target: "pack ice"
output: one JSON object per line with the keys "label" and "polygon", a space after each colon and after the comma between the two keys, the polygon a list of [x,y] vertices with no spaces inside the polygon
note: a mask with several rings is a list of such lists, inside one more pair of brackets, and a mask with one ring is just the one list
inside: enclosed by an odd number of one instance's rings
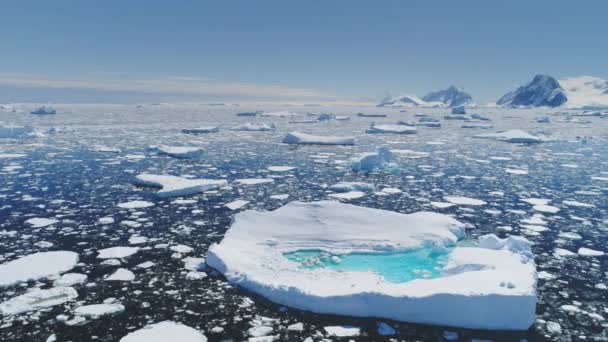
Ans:
{"label": "pack ice", "polygon": [[163,198],[169,197],[184,196],[190,195],[206,191],[220,188],[227,185],[227,181],[223,180],[197,179],[189,179],[181,177],[168,175],[157,175],[144,173],[137,175],[134,182],[140,185],[156,187],[160,187],[160,190],[156,192],[156,196]]}
{"label": "pack ice", "polygon": [[[536,302],[536,267],[530,251],[530,243],[523,238],[513,237],[502,239],[495,237],[484,237],[478,247],[457,247],[456,242],[465,236],[465,225],[449,216],[431,212],[404,214],[329,201],[311,203],[293,202],[272,212],[245,211],[237,214],[230,228],[221,242],[210,247],[206,259],[208,265],[225,275],[229,282],[260,294],[277,303],[318,313],[383,318],[416,323],[443,325],[476,329],[526,330],[534,322]],[[438,277],[426,278],[422,277],[403,282],[392,282],[370,270],[340,270],[330,267],[306,267],[287,258],[286,253],[313,251],[329,254],[347,256],[356,253],[400,253],[426,249],[449,252],[449,256]]]}

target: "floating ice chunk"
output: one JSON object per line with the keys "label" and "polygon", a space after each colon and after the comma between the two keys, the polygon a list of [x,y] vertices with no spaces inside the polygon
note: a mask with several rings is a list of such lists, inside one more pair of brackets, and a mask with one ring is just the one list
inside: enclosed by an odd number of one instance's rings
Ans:
{"label": "floating ice chunk", "polygon": [[108,153],[119,153],[122,151],[118,148],[116,148],[103,145],[96,145],[91,149],[95,152]]}
{"label": "floating ice chunk", "polygon": [[112,247],[104,249],[98,250],[98,254],[97,258],[102,259],[113,259],[117,258],[119,259],[128,257],[138,252],[140,247],[125,247],[119,246],[117,247]]}
{"label": "floating ice chunk", "polygon": [[361,191],[347,191],[349,192],[334,193],[327,195],[330,197],[340,199],[354,199],[363,197],[367,194],[366,193]]}
{"label": "floating ice chunk", "polygon": [[369,171],[380,168],[384,167],[387,163],[391,161],[393,156],[391,152],[388,148],[383,146],[378,149],[377,152],[363,153],[356,157],[351,160],[351,169],[354,171]]}
{"label": "floating ice chunk", "polygon": [[297,117],[302,116],[299,114],[294,112],[286,111],[278,111],[276,112],[263,112],[259,114],[262,117],[279,117],[286,118]]}
{"label": "floating ice chunk", "polygon": [[442,209],[449,208],[457,204],[445,202],[439,202],[433,201],[429,203],[434,207],[440,209]]}
{"label": "floating ice chunk", "polygon": [[601,251],[596,250],[584,247],[580,247],[577,252],[579,255],[586,256],[601,256],[605,255],[605,253]]}
{"label": "floating ice chunk", "polygon": [[103,218],[99,218],[98,221],[101,224],[111,224],[115,222],[114,218],[112,217],[101,217]]}
{"label": "floating ice chunk", "polygon": [[182,196],[186,196],[206,191],[218,189],[227,185],[227,180],[196,179],[189,179],[181,177],[168,175],[157,175],[144,173],[136,176],[134,183],[147,186],[160,187],[161,189],[155,195],[161,198]]}
{"label": "floating ice chunk", "polygon": [[266,168],[270,171],[277,172],[285,172],[290,171],[296,169],[296,167],[286,166],[270,166]]}
{"label": "floating ice chunk", "polygon": [[490,129],[494,127],[492,125],[475,123],[468,123],[470,124],[465,124],[461,126],[461,128],[468,129]]}
{"label": "floating ice chunk", "polygon": [[146,201],[145,201],[135,200],[137,201],[133,201],[120,203],[117,206],[124,209],[139,209],[154,206],[154,203]]}
{"label": "floating ice chunk", "polygon": [[25,312],[38,310],[62,304],[77,298],[78,294],[74,288],[70,287],[54,287],[56,288],[44,289],[45,290],[36,289],[19,296],[10,299],[0,304],[0,314],[7,316],[19,314]]}
{"label": "floating ice chunk", "polygon": [[273,123],[269,124],[265,123],[244,123],[230,128],[230,130],[235,131],[272,131],[276,130],[276,125]]}
{"label": "floating ice chunk", "polygon": [[182,132],[188,134],[199,134],[214,133],[219,132],[219,128],[215,126],[205,126],[201,127],[188,129],[182,129]]}
{"label": "floating ice chunk", "polygon": [[539,212],[546,213],[557,213],[560,209],[560,208],[553,206],[544,204],[541,204],[533,206],[533,209]]}
{"label": "floating ice chunk", "polygon": [[353,191],[363,191],[361,192],[373,191],[375,188],[373,184],[361,182],[342,182],[333,185],[329,187],[329,190],[341,193]]}
{"label": "floating ice chunk", "polygon": [[526,175],[528,174],[528,170],[518,169],[508,168],[504,170],[506,171],[505,172],[510,174],[519,175]]}
{"label": "floating ice chunk", "polygon": [[366,131],[366,133],[378,133],[401,134],[416,134],[418,130],[414,127],[403,125],[391,125],[385,124],[377,125],[373,122],[370,127]]}
{"label": "floating ice chunk", "polygon": [[342,137],[320,136],[313,135],[297,132],[289,132],[285,137],[282,142],[288,144],[306,144],[329,145],[354,145],[355,141],[354,137]]}
{"label": "floating ice chunk", "polygon": [[396,334],[396,330],[392,327],[386,323],[382,322],[381,322],[377,324],[377,333],[382,336],[389,336],[394,335]]}
{"label": "floating ice chunk", "polygon": [[59,221],[55,219],[41,218],[32,218],[27,220],[24,222],[35,228],[40,228],[52,225],[58,223]]}
{"label": "floating ice chunk", "polygon": [[87,276],[86,274],[76,273],[64,273],[59,279],[55,280],[53,284],[57,287],[64,286],[80,285],[85,283],[87,280]]}
{"label": "floating ice chunk", "polygon": [[7,139],[16,139],[28,137],[40,137],[44,135],[35,128],[27,126],[23,127],[24,126],[5,125],[0,123],[0,139],[4,138]]}
{"label": "floating ice chunk", "polygon": [[5,287],[32,280],[36,280],[53,275],[57,275],[66,272],[70,270],[78,263],[79,257],[77,253],[68,251],[53,251],[51,252],[43,252],[31,254],[6,263],[0,264],[0,288]]}
{"label": "floating ice chunk", "polygon": [[253,117],[257,116],[257,115],[262,113],[261,111],[258,111],[254,112],[245,112],[237,113],[237,116],[246,117]]}
{"label": "floating ice chunk", "polygon": [[261,184],[272,183],[275,181],[271,178],[248,178],[246,179],[237,179],[235,182],[241,185],[256,185]]}
{"label": "floating ice chunk", "polygon": [[458,205],[464,205],[479,206],[487,204],[485,201],[480,200],[462,196],[445,196],[444,198],[447,202]]}
{"label": "floating ice chunk", "polygon": [[506,238],[501,239],[494,234],[488,234],[479,237],[479,247],[488,249],[492,249],[496,250],[505,249],[515,253],[526,254],[531,253],[531,247],[533,243],[525,238],[520,236],[510,236]]}
{"label": "floating ice chunk", "polygon": [[357,115],[359,117],[365,117],[382,118],[387,117],[387,115],[385,114],[368,114],[359,112]]}
{"label": "floating ice chunk", "polygon": [[561,248],[555,248],[554,251],[554,256],[558,258],[565,257],[573,257],[577,256],[577,254],[571,251]]}
{"label": "floating ice chunk", "polygon": [[593,204],[585,203],[577,201],[567,200],[563,200],[565,201],[561,202],[568,206],[586,208],[594,208],[597,207]]}
{"label": "floating ice chunk", "polygon": [[53,107],[46,105],[44,105],[30,112],[31,114],[44,115],[49,115],[56,114],[56,109],[53,108]]}
{"label": "floating ice chunk", "polygon": [[250,203],[249,201],[241,200],[236,200],[226,204],[224,205],[231,210],[237,210],[241,208]]}
{"label": "floating ice chunk", "polygon": [[362,333],[359,327],[347,326],[326,326],[328,327],[324,327],[325,332],[329,335],[331,336],[340,337],[353,337],[358,336]]}
{"label": "floating ice chunk", "polygon": [[193,250],[193,248],[186,245],[180,244],[179,245],[175,245],[170,247],[170,251],[171,250],[178,253],[184,254],[188,254],[192,252]]}
{"label": "floating ice chunk", "polygon": [[120,342],[165,342],[169,341],[190,342],[206,342],[207,338],[200,332],[192,328],[182,324],[170,321],[165,321],[158,323],[149,325],[134,332],[132,332],[120,339]]}
{"label": "floating ice chunk", "polygon": [[545,139],[541,137],[533,135],[527,132],[517,129],[513,129],[515,130],[501,131],[494,133],[478,135],[474,136],[475,138],[486,139],[490,139],[504,141],[512,143],[541,143],[545,141]]}
{"label": "floating ice chunk", "polygon": [[75,315],[84,317],[94,319],[107,315],[111,315],[120,313],[124,311],[125,309],[124,305],[116,303],[104,303],[102,304],[93,304],[80,306],[75,309],[74,312]]}
{"label": "floating ice chunk", "polygon": [[279,194],[275,195],[271,195],[270,198],[277,200],[284,200],[288,198],[289,198],[289,194]]}
{"label": "floating ice chunk", "polygon": [[135,277],[134,273],[127,269],[123,268],[119,268],[111,275],[104,279],[104,280],[109,281],[125,281],[129,282],[134,280],[136,278]]}
{"label": "floating ice chunk", "polygon": [[153,146],[152,149],[157,151],[161,154],[169,156],[176,158],[185,159],[191,159],[198,158],[203,154],[203,149],[199,147],[185,146],[168,146],[162,145],[160,146]]}

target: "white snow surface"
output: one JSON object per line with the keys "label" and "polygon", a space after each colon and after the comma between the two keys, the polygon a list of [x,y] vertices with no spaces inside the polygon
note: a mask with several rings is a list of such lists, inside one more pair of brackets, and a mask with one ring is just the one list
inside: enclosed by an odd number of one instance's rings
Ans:
{"label": "white snow surface", "polygon": [[565,106],[572,108],[597,107],[608,107],[608,80],[590,76],[579,76],[581,77],[564,78],[566,79],[559,80],[559,82],[566,92],[568,99]]}
{"label": "white snow surface", "polygon": [[66,272],[70,270],[78,263],[79,257],[77,253],[68,251],[53,251],[49,252],[41,252],[28,255],[0,265],[0,288],[9,286],[32,280],[36,280],[53,275],[57,275]]}
{"label": "white snow surface", "polygon": [[182,342],[206,342],[207,338],[200,332],[192,328],[182,324],[171,321],[165,321],[159,323],[151,324],[143,328],[128,334],[119,340],[122,342],[165,342],[169,341]]}
{"label": "white snow surface", "polygon": [[227,180],[191,179],[176,176],[166,175],[157,175],[144,173],[136,176],[135,183],[141,185],[157,187],[162,188],[155,195],[161,198],[192,195],[198,193],[210,190],[215,190],[227,185]]}
{"label": "white snow surface", "polygon": [[329,145],[354,145],[355,141],[354,137],[342,137],[322,136],[312,135],[304,133],[296,132],[289,132],[284,138],[282,142],[288,144],[306,144]]}
{"label": "white snow surface", "polygon": [[505,248],[508,243],[497,243],[496,249],[472,247],[456,247],[451,251],[445,276],[432,279],[418,279],[403,283],[392,283],[372,272],[337,271],[327,268],[305,269],[283,257],[283,253],[299,250],[316,249],[336,254],[358,252],[401,251],[432,246],[439,248],[452,245],[465,234],[465,225],[449,216],[430,212],[404,214],[329,201],[311,203],[293,202],[272,212],[245,211],[237,214],[221,242],[210,247],[207,256],[207,264],[225,275],[230,282],[262,295],[277,303],[319,313],[382,318],[411,322],[483,329],[525,330],[534,322],[536,301],[536,268],[529,249],[522,252]]}

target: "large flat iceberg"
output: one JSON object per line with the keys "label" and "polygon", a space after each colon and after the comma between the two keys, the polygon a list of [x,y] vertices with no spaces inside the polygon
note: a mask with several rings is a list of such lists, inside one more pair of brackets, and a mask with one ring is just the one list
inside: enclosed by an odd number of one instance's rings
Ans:
{"label": "large flat iceberg", "polygon": [[312,135],[304,133],[296,132],[290,132],[283,138],[283,143],[290,144],[306,144],[329,145],[354,145],[355,141],[354,137],[342,137],[320,136]]}
{"label": "large flat iceberg", "polygon": [[181,177],[168,175],[157,175],[144,173],[136,176],[135,181],[136,184],[147,186],[160,187],[156,194],[159,197],[164,198],[168,197],[185,196],[203,192],[205,191],[218,189],[227,185],[227,180],[196,179],[189,179]]}
{"label": "large flat iceberg", "polygon": [[475,138],[486,139],[498,140],[513,143],[541,143],[546,140],[542,137],[536,136],[522,130],[515,129],[513,130],[501,131],[494,133],[476,135]]}
{"label": "large flat iceberg", "polygon": [[50,276],[60,274],[69,271],[78,263],[79,257],[77,253],[68,251],[54,251],[50,252],[42,252],[31,254],[9,262],[0,265],[0,288],[13,285],[32,280],[36,280]]}
{"label": "large flat iceberg", "polygon": [[[479,329],[525,330],[534,322],[536,302],[536,268],[528,245],[521,243],[510,243],[496,238],[493,244],[486,243],[479,247],[457,247],[456,242],[465,236],[465,225],[447,215],[429,212],[406,214],[362,207],[330,201],[312,203],[294,202],[271,212],[246,211],[236,214],[232,225],[221,242],[210,247],[206,259],[207,264],[225,275],[229,282],[262,295],[275,302],[300,309],[319,313],[392,319],[401,321]],[[365,259],[391,260],[391,254],[424,264],[435,254],[446,258],[445,263],[438,263],[436,268],[406,281],[387,280],[382,274],[393,270],[362,269],[352,264],[339,266],[341,262]],[[307,263],[301,264],[286,256],[292,254],[331,256],[325,267],[304,258]],[[419,259],[420,252],[429,257]]]}

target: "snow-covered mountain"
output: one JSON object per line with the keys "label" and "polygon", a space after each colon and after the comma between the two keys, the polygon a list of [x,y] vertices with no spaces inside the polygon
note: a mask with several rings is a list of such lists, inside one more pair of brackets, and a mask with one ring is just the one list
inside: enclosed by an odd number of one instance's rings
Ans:
{"label": "snow-covered mountain", "polygon": [[556,79],[547,75],[536,75],[533,80],[525,85],[520,87],[514,91],[507,93],[496,102],[497,105],[507,107],[538,107],[542,106],[555,107],[561,106],[567,102],[568,98],[565,91]]}
{"label": "snow-covered mountain", "polygon": [[429,93],[422,98],[425,102],[440,102],[444,104],[449,107],[456,107],[472,103],[472,99],[471,95],[461,89],[454,86],[450,86],[449,88]]}
{"label": "snow-covered mountain", "polygon": [[559,82],[565,91],[568,99],[566,106],[574,108],[595,107],[608,107],[608,80],[590,76],[579,76],[581,77],[566,78],[559,81]]}
{"label": "snow-covered mountain", "polygon": [[376,106],[381,107],[425,107],[430,108],[445,107],[445,104],[441,102],[429,102],[425,101],[414,95],[401,95],[403,96],[393,97],[387,96],[381,103]]}

